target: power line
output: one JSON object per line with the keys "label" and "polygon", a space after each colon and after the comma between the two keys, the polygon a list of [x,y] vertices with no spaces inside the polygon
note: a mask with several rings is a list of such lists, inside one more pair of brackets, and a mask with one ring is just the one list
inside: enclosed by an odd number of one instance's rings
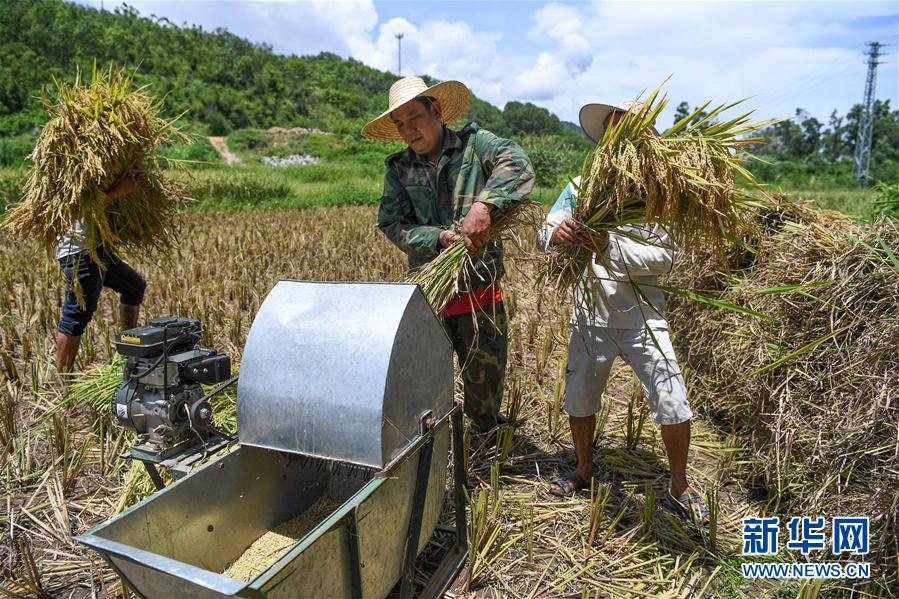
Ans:
{"label": "power line", "polygon": [[845,56],[841,61],[834,64],[830,64],[826,65],[821,69],[805,75],[786,89],[764,100],[770,104],[788,98],[792,97],[797,93],[809,88],[811,86],[817,86],[820,82],[831,79],[832,77],[846,73],[853,68],[858,58],[857,55]]}

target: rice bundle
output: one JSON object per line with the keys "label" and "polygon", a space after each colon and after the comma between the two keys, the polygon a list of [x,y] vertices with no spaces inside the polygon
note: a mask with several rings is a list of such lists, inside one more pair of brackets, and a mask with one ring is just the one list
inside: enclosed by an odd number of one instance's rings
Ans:
{"label": "rice bundle", "polygon": [[[439,313],[462,288],[471,289],[469,284],[475,261],[480,258],[468,252],[463,239],[459,239],[441,252],[437,257],[412,275],[408,280],[419,285],[434,310]],[[513,203],[492,221],[490,231],[490,241],[516,240],[513,230],[520,225],[528,224],[533,227],[537,218],[542,218],[542,211],[537,203],[527,200],[523,200]]]}
{"label": "rice bundle", "polygon": [[[95,261],[99,261],[96,250],[101,245],[118,248],[167,248],[173,240],[173,216],[183,201],[183,184],[165,179],[154,154],[159,144],[190,141],[172,122],[160,117],[161,103],[144,92],[144,88],[133,89],[132,78],[117,68],[107,71],[94,69],[91,85],[82,84],[79,74],[72,85],[56,81],[58,98],[55,103],[45,96],[43,102],[50,116],[29,159],[34,162],[25,185],[23,202],[10,211],[5,226],[20,236],[36,239],[49,250],[56,246],[57,237],[65,234],[77,219],[85,225],[86,240]],[[105,192],[115,185],[122,175],[130,172],[141,175],[136,190],[113,203],[108,203]]]}
{"label": "rice bundle", "polygon": [[867,224],[856,224],[840,213],[814,210],[804,205],[782,205],[762,218],[754,262],[726,277],[709,274],[706,255],[694,255],[689,268],[678,275],[677,285],[718,287],[726,300],[746,305],[771,317],[763,320],[736,313],[713,313],[704,305],[675,299],[668,313],[684,365],[695,372],[691,391],[695,404],[739,435],[755,459],[745,460],[744,475],[756,489],[767,492],[773,514],[835,516],[858,515],[871,517],[871,555],[873,582],[895,583],[899,556],[899,364],[896,357],[899,322],[896,315],[899,294],[899,221],[886,218]]}
{"label": "rice bundle", "polygon": [[[777,121],[749,121],[750,112],[722,122],[714,122],[720,115],[740,103],[721,105],[705,114],[708,102],[658,136],[652,126],[667,105],[668,99],[656,88],[641,107],[626,113],[617,125],[607,127],[602,138],[585,162],[573,217],[585,234],[614,230],[625,224],[658,223],[673,232],[681,249],[705,245],[716,249],[719,258],[750,229],[754,211],[765,202],[766,196],[742,162],[748,155],[740,149],[763,140],[748,135]],[[563,289],[573,287],[592,258],[592,252],[584,248],[555,247],[544,269],[543,278]]]}

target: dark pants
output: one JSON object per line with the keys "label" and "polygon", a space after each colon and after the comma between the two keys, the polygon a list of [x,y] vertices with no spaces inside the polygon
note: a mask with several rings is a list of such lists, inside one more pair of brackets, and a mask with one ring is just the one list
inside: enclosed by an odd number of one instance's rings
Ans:
{"label": "dark pants", "polygon": [[501,404],[508,349],[507,319],[504,307],[502,302],[476,312],[476,318],[470,313],[446,317],[443,320],[444,327],[452,343],[461,365],[464,391],[464,411],[480,429],[489,430],[497,425],[496,417]]}
{"label": "dark pants", "polygon": [[[107,286],[120,294],[120,303],[128,305],[138,305],[142,303],[146,286],[146,282],[132,267],[112,253],[101,250],[98,252],[102,262],[102,269],[85,253],[72,255],[59,259],[60,266],[69,284],[66,287],[61,317],[58,328],[59,332],[69,336],[81,336],[90,321],[97,307],[102,288]],[[78,295],[73,288],[73,280],[80,285],[83,304],[79,301]]]}

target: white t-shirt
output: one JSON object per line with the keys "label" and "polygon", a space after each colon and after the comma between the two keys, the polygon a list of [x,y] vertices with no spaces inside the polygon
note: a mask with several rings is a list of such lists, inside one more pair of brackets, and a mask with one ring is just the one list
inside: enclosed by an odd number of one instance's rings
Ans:
{"label": "white t-shirt", "polygon": [[[623,329],[642,329],[647,325],[653,329],[668,329],[668,324],[664,315],[665,299],[663,291],[658,288],[658,276],[671,272],[676,252],[674,244],[666,230],[658,224],[621,226],[617,232],[609,232],[609,244],[603,256],[594,255],[591,265],[582,275],[582,282],[588,278],[592,302],[584,302],[584,285],[579,285],[575,293],[575,304],[571,319],[574,324]],[[578,179],[567,185],[547,216],[546,221],[538,237],[538,242],[546,249],[552,236],[553,230],[565,220],[571,218],[577,201]],[[632,237],[644,238],[644,244]]]}

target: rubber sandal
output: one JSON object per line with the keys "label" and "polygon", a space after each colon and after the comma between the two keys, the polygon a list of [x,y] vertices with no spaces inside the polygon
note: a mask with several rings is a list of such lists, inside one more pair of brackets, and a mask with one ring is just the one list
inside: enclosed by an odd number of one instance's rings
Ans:
{"label": "rubber sandal", "polygon": [[[572,495],[588,486],[587,482],[575,471],[572,471],[567,473],[553,477],[550,482],[549,492],[553,495],[560,497],[567,497]],[[562,489],[562,492],[556,489]]]}
{"label": "rubber sandal", "polygon": [[709,511],[700,493],[696,491],[688,491],[676,498],[668,488],[667,493],[669,503],[684,517],[699,525],[707,526],[709,522]]}

